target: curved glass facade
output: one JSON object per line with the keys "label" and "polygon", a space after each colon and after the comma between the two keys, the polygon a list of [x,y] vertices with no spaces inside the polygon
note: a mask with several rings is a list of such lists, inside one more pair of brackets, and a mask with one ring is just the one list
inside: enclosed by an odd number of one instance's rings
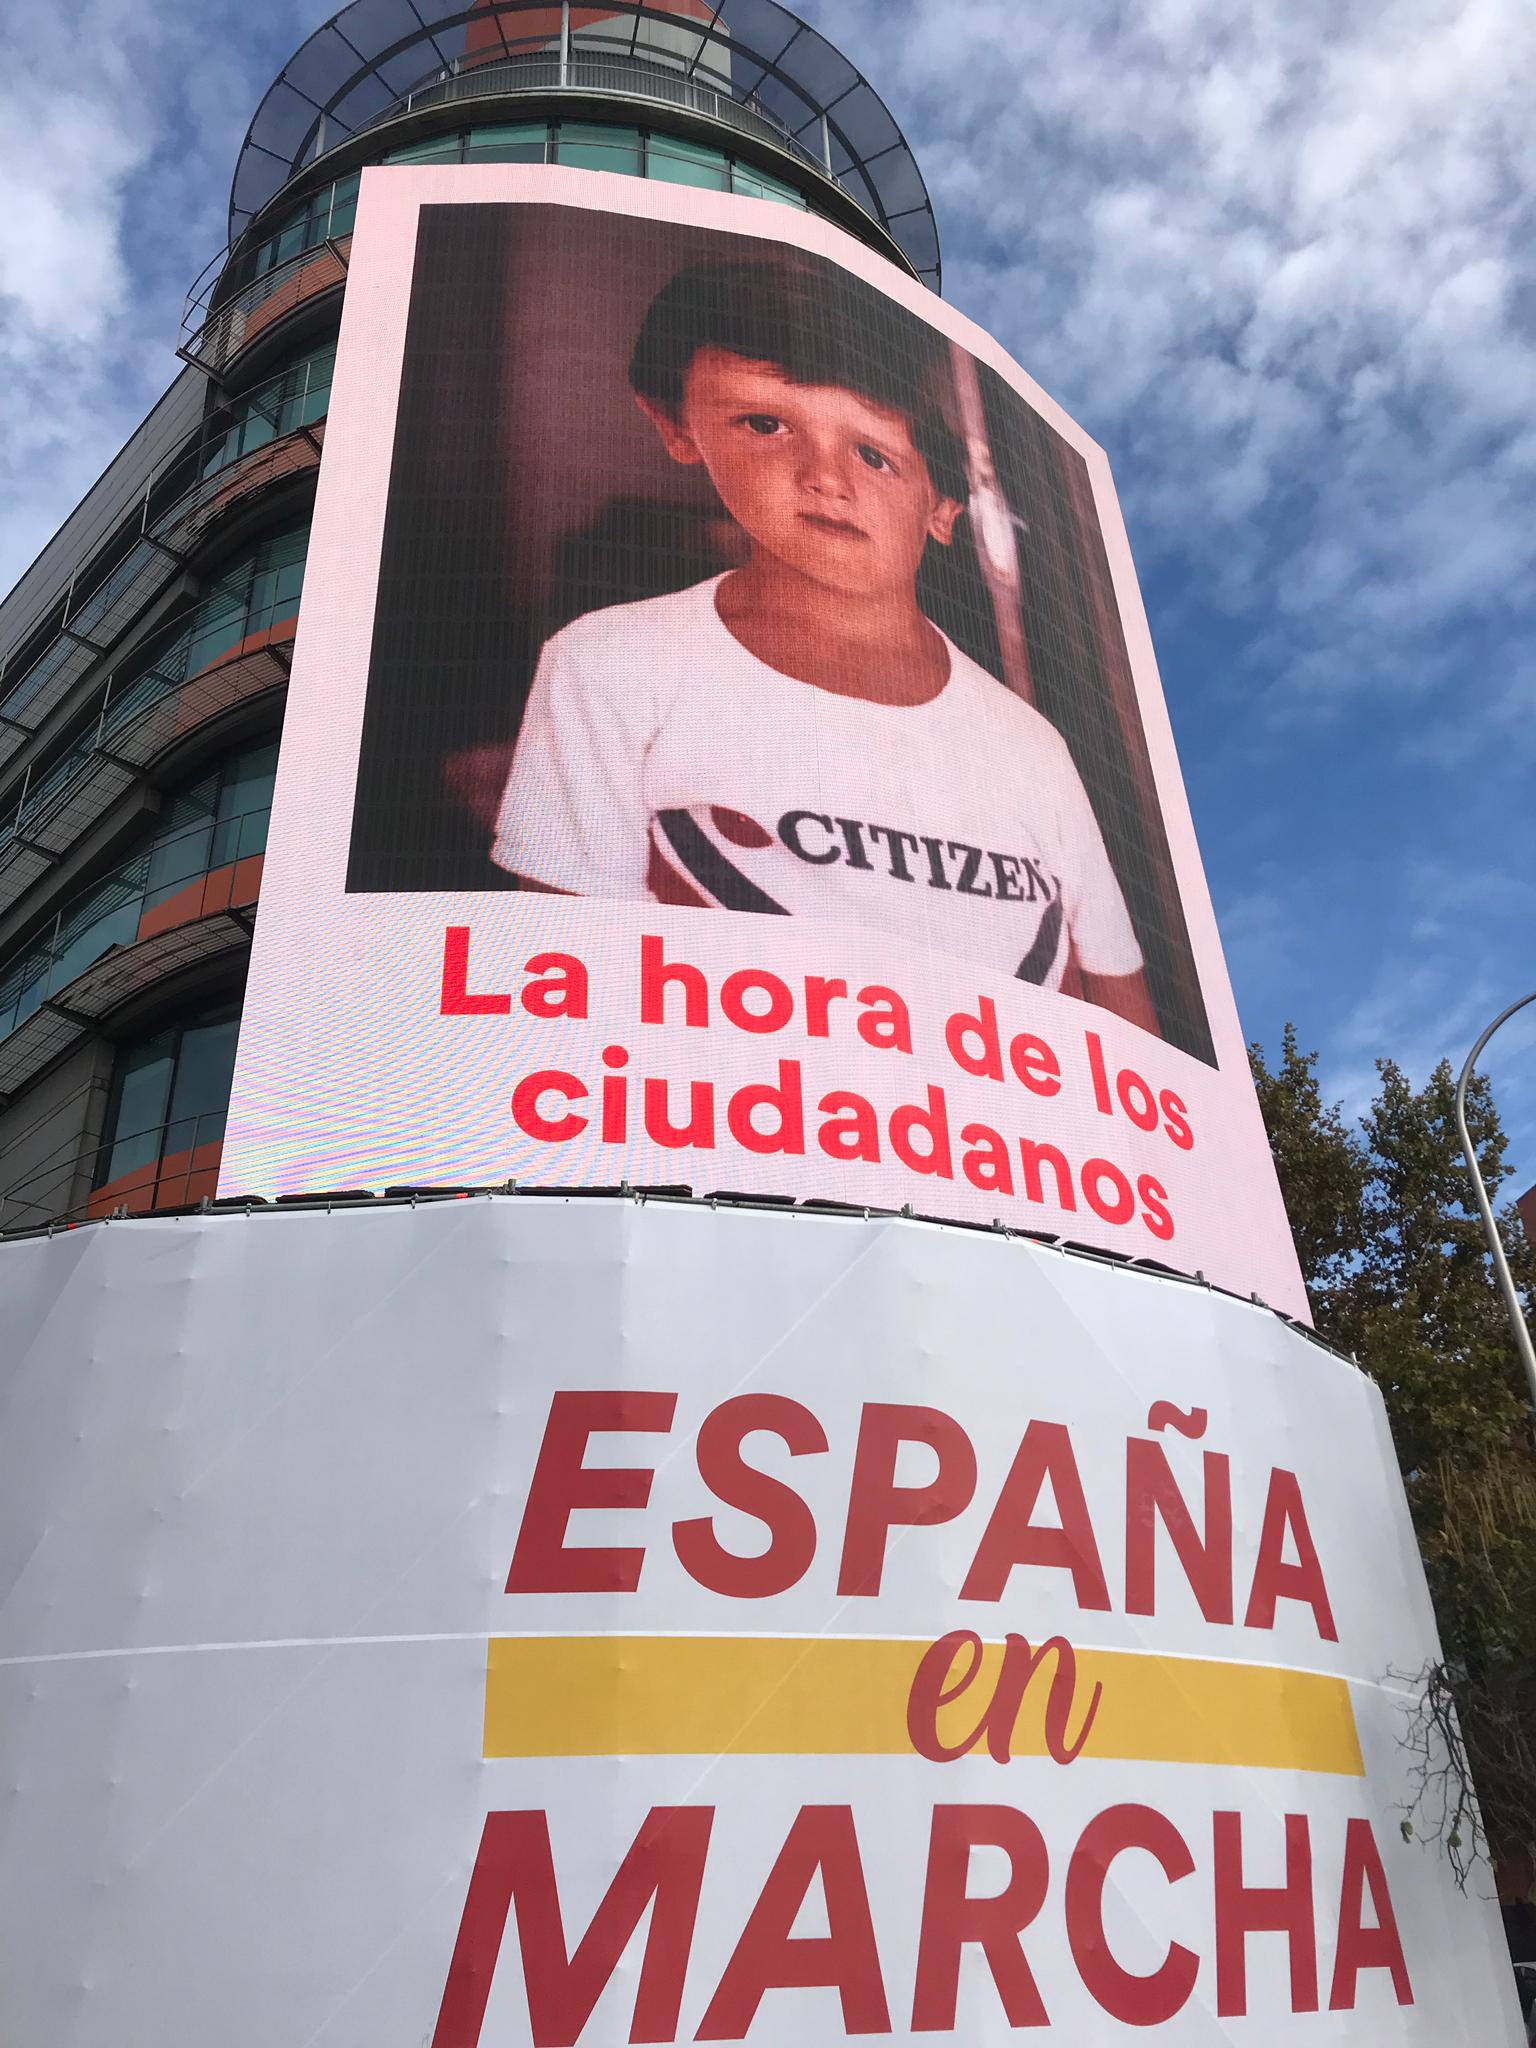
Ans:
{"label": "curved glass facade", "polygon": [[229,216],[230,240],[237,241],[290,184],[345,138],[371,137],[413,112],[474,101],[505,108],[511,94],[559,93],[563,104],[639,100],[645,110],[667,104],[710,122],[712,133],[750,135],[805,161],[808,178],[833,180],[917,275],[939,288],[939,239],[922,174],[893,114],[858,68],[813,25],[777,0],[696,0],[608,10],[572,7],[568,48],[561,48],[562,11],[545,0],[499,0],[494,10],[458,0],[356,0],[341,16],[321,26],[292,56],[257,109],[236,166]]}
{"label": "curved glass facade", "polygon": [[9,1035],[106,953],[225,905],[207,902],[204,879],[264,852],[278,748],[274,739],[234,754],[169,797],[155,826],[130,856],[63,907],[46,931],[0,972],[0,1040]]}
{"label": "curved glass facade", "polygon": [[[262,540],[230,560],[197,603],[176,644],[184,647],[184,673],[188,678],[234,651],[247,640],[297,616],[309,539],[308,521]],[[166,667],[163,656],[155,665],[158,673]]]}
{"label": "curved glass facade", "polygon": [[103,1143],[98,1153],[94,1186],[129,1207],[172,1206],[213,1192],[231,1085],[239,1023],[239,1003],[225,1002],[196,1012],[188,1018],[121,1048],[116,1061]]}
{"label": "curved glass facade", "polygon": [[114,682],[99,720],[30,787],[19,811],[0,828],[0,848],[46,813],[105,747],[153,704],[247,644],[296,620],[309,535],[308,522],[242,550],[220,573],[169,638],[160,640]]}
{"label": "curved glass facade", "polygon": [[254,278],[278,267],[308,249],[350,235],[355,219],[360,173],[355,172],[316,192],[289,214],[257,245],[250,258],[249,275]]}
{"label": "curved glass facade", "polygon": [[319,421],[328,411],[336,353],[335,340],[291,364],[212,416],[210,437],[203,453],[200,474],[206,478],[281,436]]}
{"label": "curved glass facade", "polygon": [[[808,197],[793,186],[728,153],[645,128],[574,121],[542,121],[476,125],[395,150],[380,159],[384,164],[479,163],[556,163],[765,198],[809,210]],[[278,223],[255,248],[241,270],[248,281],[258,278],[313,248],[349,235],[354,227],[361,172],[355,172],[317,191]]]}
{"label": "curved glass facade", "polygon": [[547,163],[653,179],[774,201],[811,211],[806,194],[728,152],[684,141],[666,133],[619,125],[556,120],[471,127],[390,152],[382,161],[389,165],[453,163]]}

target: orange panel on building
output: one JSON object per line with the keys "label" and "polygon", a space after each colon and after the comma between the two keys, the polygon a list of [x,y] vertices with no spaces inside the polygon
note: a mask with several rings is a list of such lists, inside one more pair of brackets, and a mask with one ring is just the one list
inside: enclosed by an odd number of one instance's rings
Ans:
{"label": "orange panel on building", "polygon": [[199,876],[169,897],[145,911],[139,921],[136,938],[139,942],[226,909],[247,907],[258,900],[265,855],[254,855]]}

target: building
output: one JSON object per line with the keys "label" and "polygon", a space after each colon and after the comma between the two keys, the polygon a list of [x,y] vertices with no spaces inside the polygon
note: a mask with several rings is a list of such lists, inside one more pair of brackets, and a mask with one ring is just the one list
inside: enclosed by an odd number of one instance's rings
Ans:
{"label": "building", "polygon": [[7,2048],[651,2042],[941,2036],[983,2044],[1046,2024],[1074,2042],[1227,2037],[1516,2046],[1497,1919],[1404,1829],[1404,1681],[1440,1655],[1379,1390],[1312,1335],[1104,452],[939,292],[939,246],[921,175],[894,121],[852,63],[775,0],[356,0],[294,55],[258,110],[235,171],[230,244],[192,295],[169,393],[0,610],[0,2031]]}
{"label": "building", "polygon": [[736,0],[729,12],[697,0],[629,9],[431,2],[418,11],[353,5],[298,50],[258,107],[233,175],[229,244],[191,291],[178,351],[184,365],[159,404],[0,607],[0,1229],[197,1202],[215,1187],[280,735],[360,172],[368,164],[547,163],[732,192],[815,211],[937,290],[939,241],[921,175],[889,112],[847,58],[773,0]]}

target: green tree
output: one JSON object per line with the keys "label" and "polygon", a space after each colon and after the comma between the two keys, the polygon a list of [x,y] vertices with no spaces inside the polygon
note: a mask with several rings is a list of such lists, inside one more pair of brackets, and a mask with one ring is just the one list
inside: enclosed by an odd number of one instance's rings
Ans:
{"label": "green tree", "polygon": [[1347,1127],[1338,1106],[1325,1105],[1316,1071],[1317,1053],[1301,1053],[1294,1024],[1285,1024],[1279,1066],[1271,1074],[1257,1045],[1249,1048],[1253,1074],[1315,1321],[1321,1333],[1343,1348],[1351,1348],[1338,1324],[1342,1291],[1348,1291],[1365,1249],[1365,1200],[1369,1168],[1361,1138]]}
{"label": "green tree", "polygon": [[[1436,1741],[1426,1742],[1428,1822],[1464,1871],[1476,1824],[1464,1791],[1467,1768],[1476,1782],[1492,1855],[1512,1857],[1536,1847],[1536,1444],[1526,1392],[1460,1149],[1454,1114],[1455,1076],[1444,1061],[1417,1091],[1392,1060],[1379,1061],[1380,1090],[1357,1131],[1321,1096],[1315,1053],[1303,1053],[1289,1024],[1273,1070],[1257,1045],[1250,1049],[1252,1066],[1319,1333],[1353,1356],[1382,1388],[1439,1624],[1446,1662],[1424,1678],[1426,1734],[1449,1744],[1453,1769],[1441,1771]],[[1491,1194],[1507,1180],[1506,1144],[1489,1084],[1479,1075],[1468,1089],[1468,1124]],[[1529,1319],[1536,1306],[1536,1257],[1512,1208],[1500,1225]]]}

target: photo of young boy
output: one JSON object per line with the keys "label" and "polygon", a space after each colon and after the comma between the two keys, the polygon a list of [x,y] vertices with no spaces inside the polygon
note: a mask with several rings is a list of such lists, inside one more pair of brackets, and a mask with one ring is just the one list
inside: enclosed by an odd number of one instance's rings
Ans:
{"label": "photo of young boy", "polygon": [[921,941],[1041,986],[1070,991],[1155,1031],[1139,945],[1086,792],[1065,743],[1045,718],[968,658],[920,609],[916,579],[927,549],[950,546],[968,498],[964,443],[942,413],[945,344],[893,310],[885,321],[830,270],[787,253],[692,264],[671,280],[649,309],[629,366],[635,400],[673,463],[701,467],[748,544],[743,566],[675,593],[591,612],[564,627],[542,649],[499,813],[492,858],[525,886],[578,894],[838,920]]}
{"label": "photo of young boy", "polygon": [[403,365],[348,868],[349,891],[518,889],[609,902],[802,920],[891,939],[894,976],[902,952],[962,963],[1101,1006],[1209,1063],[1214,1057],[1085,459],[999,374],[855,270],[788,242],[556,204],[470,204],[422,208]]}

